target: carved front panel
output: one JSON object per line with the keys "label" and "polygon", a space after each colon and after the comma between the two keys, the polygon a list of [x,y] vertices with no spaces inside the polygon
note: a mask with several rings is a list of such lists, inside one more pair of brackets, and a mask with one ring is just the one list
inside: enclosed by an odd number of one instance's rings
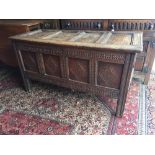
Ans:
{"label": "carved front panel", "polygon": [[52,55],[44,54],[43,57],[44,61],[45,69],[46,74],[54,76],[56,76],[60,77],[61,76],[60,63],[60,58],[61,57]]}
{"label": "carved front panel", "polygon": [[69,78],[76,81],[88,83],[89,81],[88,82],[89,76],[89,61],[87,60],[80,59],[74,58],[70,58],[68,59],[69,73]]}
{"label": "carved front panel", "polygon": [[39,72],[37,63],[35,53],[34,53],[27,51],[21,51],[22,58],[24,63],[25,70],[27,70],[35,72]]}
{"label": "carved front panel", "polygon": [[99,60],[98,65],[97,81],[97,84],[102,86],[114,88],[119,89],[120,87],[121,80],[123,69],[123,65],[108,63],[100,62]]}

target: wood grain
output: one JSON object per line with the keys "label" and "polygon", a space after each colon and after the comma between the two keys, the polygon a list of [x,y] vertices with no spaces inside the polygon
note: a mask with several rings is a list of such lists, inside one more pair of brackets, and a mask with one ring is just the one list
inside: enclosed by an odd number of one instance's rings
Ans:
{"label": "wood grain", "polygon": [[[133,52],[138,53],[142,51],[143,50],[142,45],[142,33],[140,32],[129,32],[131,33],[123,32],[109,32],[110,34],[112,33],[106,42],[102,43],[102,41],[100,42],[98,42],[98,40],[104,33],[108,33],[107,32],[101,31],[83,31],[86,33],[76,40],[72,39],[79,35],[79,31],[74,30],[74,31],[67,30],[63,30],[62,33],[59,33],[59,30],[42,30],[42,33],[38,32],[39,34],[38,38],[37,36],[37,32],[35,35],[28,33],[20,35],[18,35],[10,37],[10,39],[25,41],[31,42],[44,43],[49,43],[55,45],[71,46],[82,47],[96,48],[100,49],[105,48],[109,49],[108,48],[120,50],[125,50],[123,51],[129,52],[129,51],[133,53]],[[134,38],[132,46],[131,44],[130,44],[132,40],[131,41],[132,37],[130,36],[136,36],[134,35],[139,36]],[[51,33],[54,34],[58,34],[56,35],[51,35]],[[45,39],[45,35],[46,33],[46,38],[48,39]],[[48,33],[49,35],[51,37],[48,37]]]}

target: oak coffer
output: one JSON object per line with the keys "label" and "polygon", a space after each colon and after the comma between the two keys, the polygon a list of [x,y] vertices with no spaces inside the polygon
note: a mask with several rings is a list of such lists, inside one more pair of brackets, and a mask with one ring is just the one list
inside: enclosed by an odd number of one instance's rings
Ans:
{"label": "oak coffer", "polygon": [[117,115],[115,116],[122,116],[123,112],[132,72],[136,53],[140,53],[143,49],[142,34],[141,32],[117,32],[95,31],[87,31],[65,30],[36,30],[38,31],[29,32],[24,34],[18,35],[11,37],[14,47],[20,68],[26,90],[30,90],[30,79],[33,79],[50,83],[60,86],[84,92],[92,93],[98,96],[106,97],[114,99],[117,99],[117,105],[115,110],[108,106],[111,111]]}

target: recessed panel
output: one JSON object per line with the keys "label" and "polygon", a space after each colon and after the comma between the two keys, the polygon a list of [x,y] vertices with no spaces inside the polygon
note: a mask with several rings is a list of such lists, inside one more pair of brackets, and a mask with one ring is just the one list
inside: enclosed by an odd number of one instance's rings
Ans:
{"label": "recessed panel", "polygon": [[50,55],[46,54],[46,56],[44,53],[43,57],[44,61],[45,69],[46,74],[54,76],[56,76],[60,77],[61,76],[60,61],[60,57],[58,56]]}
{"label": "recessed panel", "polygon": [[69,72],[69,77],[70,79],[82,82],[84,82],[88,83],[89,69],[89,61],[87,60],[73,58],[69,58],[68,60]]}
{"label": "recessed panel", "polygon": [[117,45],[130,45],[132,41],[132,34],[125,34],[113,33],[113,35],[111,35],[111,37],[109,39],[106,43],[107,44],[111,44],[114,45],[112,44]]}
{"label": "recessed panel", "polygon": [[102,86],[114,88],[119,89],[120,84],[123,70],[123,65],[117,64],[108,63],[100,62],[99,60],[98,65],[98,71],[97,80],[97,84]]}
{"label": "recessed panel", "polygon": [[[53,36],[53,37],[50,38],[50,40],[62,41],[66,41],[69,40],[77,35],[79,33],[73,32],[68,33],[70,32],[62,32],[62,30],[60,34],[59,32],[58,34]],[[47,35],[47,37],[48,37],[48,36]]]}
{"label": "recessed panel", "polygon": [[21,51],[21,53],[23,60],[26,71],[27,70],[35,72],[39,72],[36,59],[35,53],[30,52],[26,51]]}
{"label": "recessed panel", "polygon": [[101,36],[103,33],[98,33],[100,32],[96,33],[87,33],[89,32],[86,33],[78,39],[77,38],[76,42],[80,42],[93,43],[97,41]]}

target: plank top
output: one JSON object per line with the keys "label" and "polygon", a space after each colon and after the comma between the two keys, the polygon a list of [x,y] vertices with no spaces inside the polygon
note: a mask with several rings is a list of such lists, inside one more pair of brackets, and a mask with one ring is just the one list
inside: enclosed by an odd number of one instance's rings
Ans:
{"label": "plank top", "polygon": [[97,48],[116,49],[128,51],[133,52],[141,52],[143,49],[143,36],[142,32],[119,32],[99,31],[88,31],[68,30],[43,30],[39,30],[30,32],[10,37],[13,41],[14,40],[26,41],[31,42],[46,43],[58,45],[66,45],[71,46],[86,47]]}

